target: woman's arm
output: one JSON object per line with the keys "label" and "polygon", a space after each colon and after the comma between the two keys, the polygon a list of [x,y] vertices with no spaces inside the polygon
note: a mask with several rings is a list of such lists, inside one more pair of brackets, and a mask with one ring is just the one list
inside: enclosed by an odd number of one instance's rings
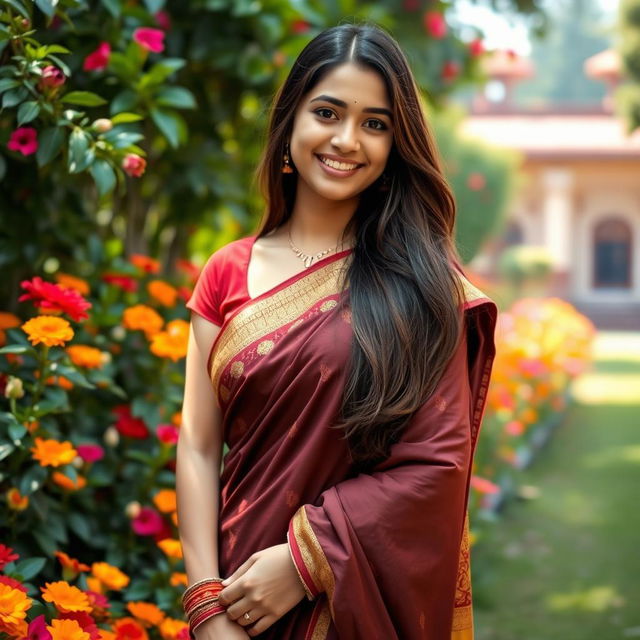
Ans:
{"label": "woman's arm", "polygon": [[[176,482],[179,531],[189,585],[206,578],[219,576],[218,557],[218,539],[219,481],[222,445],[221,418],[207,370],[207,360],[210,348],[220,331],[219,327],[194,313],[192,317],[186,364],[186,375],[182,413],[182,422],[177,450]],[[198,639],[242,640],[249,637],[240,626],[232,622],[224,615],[218,615],[199,626],[197,632]]]}

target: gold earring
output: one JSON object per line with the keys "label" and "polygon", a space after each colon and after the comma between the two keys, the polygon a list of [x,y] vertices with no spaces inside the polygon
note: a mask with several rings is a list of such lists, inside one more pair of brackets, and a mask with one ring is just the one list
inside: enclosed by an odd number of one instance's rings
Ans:
{"label": "gold earring", "polygon": [[283,157],[282,173],[287,174],[293,174],[293,169],[290,164],[289,147],[289,143],[286,143],[285,150]]}

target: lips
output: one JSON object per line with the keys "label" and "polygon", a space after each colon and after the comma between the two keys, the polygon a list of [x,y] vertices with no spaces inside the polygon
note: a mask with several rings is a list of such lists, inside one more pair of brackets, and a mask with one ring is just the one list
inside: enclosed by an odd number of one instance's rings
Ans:
{"label": "lips", "polygon": [[315,154],[321,164],[335,171],[339,171],[348,174],[353,172],[363,166],[363,164],[332,156],[321,154]]}

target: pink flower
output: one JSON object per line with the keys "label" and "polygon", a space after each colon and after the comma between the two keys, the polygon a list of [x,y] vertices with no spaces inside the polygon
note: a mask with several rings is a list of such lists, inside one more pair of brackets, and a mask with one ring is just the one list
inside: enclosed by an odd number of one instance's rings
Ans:
{"label": "pink flower", "polygon": [[137,154],[127,154],[122,162],[122,168],[127,174],[133,177],[139,177],[144,174],[146,167],[146,160]]}
{"label": "pink flower", "polygon": [[164,50],[164,41],[165,34],[163,30],[145,27],[143,27],[135,30],[133,34],[133,40],[145,49],[152,52],[159,53]]}
{"label": "pink flower", "polygon": [[423,22],[425,29],[430,36],[436,39],[443,39],[447,34],[447,25],[443,15],[437,11],[429,11],[424,14]]}
{"label": "pink flower", "polygon": [[78,454],[85,462],[93,462],[101,460],[104,456],[104,450],[101,446],[93,444],[84,444],[82,445],[78,445],[75,447]]}
{"label": "pink flower", "polygon": [[36,129],[29,127],[22,127],[13,131],[7,144],[8,149],[22,153],[25,156],[31,155],[36,152],[38,148],[37,133]]}
{"label": "pink flower", "polygon": [[294,34],[302,34],[307,33],[310,29],[310,24],[303,20],[299,19],[292,22],[291,29]]}
{"label": "pink flower", "polygon": [[470,481],[470,486],[480,493],[485,494],[495,494],[500,492],[500,487],[494,483],[487,479],[476,475],[472,475]]}
{"label": "pink flower", "polygon": [[441,71],[441,75],[442,79],[448,82],[453,80],[459,75],[460,71],[460,66],[457,62],[452,60],[447,60],[443,65]]}
{"label": "pink flower", "polygon": [[115,286],[127,292],[133,292],[137,291],[138,285],[137,281],[133,278],[128,276],[112,273],[106,273],[101,276],[102,281]]}
{"label": "pink flower", "polygon": [[483,42],[481,38],[475,38],[469,45],[469,52],[472,57],[478,57],[484,53],[484,47]]}
{"label": "pink flower", "polygon": [[169,31],[172,25],[170,17],[167,11],[161,10],[154,14],[154,18],[159,27],[165,31]]}
{"label": "pink flower", "polygon": [[107,42],[101,42],[97,49],[86,57],[83,63],[83,70],[88,71],[97,71],[104,70],[108,65],[111,52],[111,45]]}
{"label": "pink flower", "polygon": [[62,71],[53,65],[47,65],[42,72],[42,78],[39,84],[42,87],[59,87],[65,83],[66,77]]}
{"label": "pink flower", "polygon": [[485,176],[481,173],[477,172],[473,172],[468,176],[467,183],[467,187],[473,191],[479,191],[485,188],[486,184],[486,180]]}
{"label": "pink flower", "polygon": [[40,277],[35,277],[30,281],[23,281],[20,286],[28,292],[18,298],[18,302],[32,300],[35,306],[46,311],[66,313],[71,319],[77,322],[88,318],[87,310],[92,306],[80,293],[73,289],[64,288],[59,285],[43,281]]}
{"label": "pink flower", "polygon": [[170,424],[162,424],[158,426],[156,432],[158,437],[160,441],[166,444],[172,445],[177,443],[179,434],[178,429],[174,425]]}
{"label": "pink flower", "polygon": [[149,507],[142,507],[138,516],[132,520],[132,528],[137,535],[144,536],[153,536],[163,530],[164,522],[159,512]]}
{"label": "pink flower", "polygon": [[30,640],[51,640],[52,637],[46,626],[46,622],[44,614],[41,614],[31,621],[28,626],[27,639]]}
{"label": "pink flower", "polygon": [[60,619],[66,619],[75,620],[84,632],[88,633],[90,637],[90,640],[99,640],[100,636],[99,630],[92,616],[85,612],[75,611],[77,612],[62,612],[58,615]]}
{"label": "pink flower", "polygon": [[522,422],[513,420],[506,424],[504,428],[506,433],[513,436],[518,436],[524,434],[524,426]]}
{"label": "pink flower", "polygon": [[0,570],[4,569],[7,564],[16,560],[20,557],[18,554],[14,553],[13,549],[3,544],[0,544]]}

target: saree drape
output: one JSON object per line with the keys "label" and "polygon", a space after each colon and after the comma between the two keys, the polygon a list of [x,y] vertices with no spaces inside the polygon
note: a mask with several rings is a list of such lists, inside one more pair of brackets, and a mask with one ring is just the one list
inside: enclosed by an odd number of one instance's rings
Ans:
{"label": "saree drape", "polygon": [[308,596],[259,638],[274,640],[374,640],[468,640],[473,638],[466,511],[471,465],[494,354],[493,335],[497,310],[492,302],[465,280],[465,334],[436,390],[414,416],[389,458],[367,473],[356,473],[340,431],[332,428],[340,406],[352,336],[347,289],[340,291],[340,271],[347,266],[349,250],[321,260],[303,273],[242,304],[226,317],[209,357],[211,380],[221,408],[227,453],[222,474],[219,531],[220,571],[229,575],[255,551],[287,542]]}

